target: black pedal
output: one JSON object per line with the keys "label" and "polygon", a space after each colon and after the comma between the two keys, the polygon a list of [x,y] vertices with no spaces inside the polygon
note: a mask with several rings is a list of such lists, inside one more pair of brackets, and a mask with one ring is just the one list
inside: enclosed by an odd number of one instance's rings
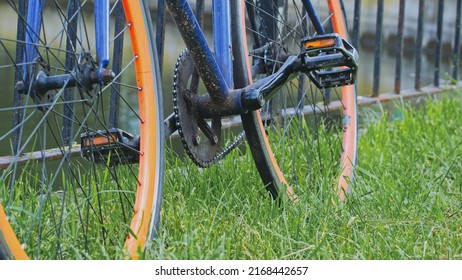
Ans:
{"label": "black pedal", "polygon": [[306,38],[302,40],[303,50],[300,55],[302,62],[302,71],[306,73],[315,85],[319,88],[327,88],[354,84],[357,72],[359,57],[356,49],[352,46],[338,34],[333,33]]}
{"label": "black pedal", "polygon": [[96,163],[112,166],[120,164],[130,164],[139,162],[139,137],[117,128],[112,128],[108,130],[85,133],[81,134],[81,154],[83,158]]}

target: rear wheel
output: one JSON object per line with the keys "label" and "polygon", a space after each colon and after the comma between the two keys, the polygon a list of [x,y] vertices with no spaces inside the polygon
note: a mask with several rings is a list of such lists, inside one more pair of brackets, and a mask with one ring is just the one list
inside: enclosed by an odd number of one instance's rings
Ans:
{"label": "rear wheel", "polygon": [[[341,199],[345,198],[357,159],[357,127],[356,94],[354,86],[346,86],[328,89],[318,89],[307,76],[301,75],[284,86],[261,110],[242,115],[242,120],[251,151],[261,177],[269,193],[275,198],[284,189],[292,200],[298,199],[294,192],[300,193],[307,190],[306,185],[324,184],[335,185]],[[261,0],[247,0],[242,3],[246,9],[247,19],[237,19],[234,26],[234,55],[236,63],[234,71],[236,87],[243,87],[252,82],[276,72],[289,54],[298,54],[302,49],[302,39],[316,34],[301,1]],[[341,0],[325,0],[312,2],[326,32],[335,32],[347,39],[348,35]],[[235,7],[235,14],[242,14],[243,7]]]}
{"label": "rear wheel", "polygon": [[[93,2],[71,0],[66,3],[59,1],[45,1],[39,17],[39,28],[32,29],[31,18],[27,19],[27,1],[7,1],[1,11],[18,20],[17,32],[3,29],[0,34],[0,75],[10,82],[1,86],[0,115],[4,122],[0,129],[0,201],[5,211],[0,211],[0,256],[7,258],[25,258],[24,250],[30,258],[66,259],[71,258],[113,258],[138,257],[150,237],[154,235],[159,218],[162,189],[163,160],[162,105],[159,74],[149,10],[145,1],[115,1],[110,8],[110,63],[102,83],[94,79],[98,63],[95,56],[95,30],[93,16]],[[61,77],[61,83],[52,84],[48,79]],[[26,36],[35,38],[35,43],[27,43]],[[14,235],[9,230],[2,225],[10,225]]]}

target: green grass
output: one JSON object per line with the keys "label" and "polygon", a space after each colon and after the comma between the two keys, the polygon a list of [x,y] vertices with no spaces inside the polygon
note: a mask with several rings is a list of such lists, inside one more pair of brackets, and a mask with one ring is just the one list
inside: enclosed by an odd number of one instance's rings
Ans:
{"label": "green grass", "polygon": [[[169,150],[167,156],[161,228],[157,239],[149,245],[143,257],[147,259],[462,259],[462,116],[462,98],[458,92],[451,98],[445,97],[438,101],[430,100],[418,108],[396,106],[393,114],[374,112],[368,109],[363,110],[361,116],[365,123],[362,127],[359,148],[359,162],[352,190],[345,202],[339,201],[333,188],[333,166],[324,167],[324,173],[297,166],[298,178],[311,178],[304,184],[294,186],[300,201],[294,204],[285,198],[278,202],[269,199],[259,177],[247,147],[234,151],[223,161],[208,169],[197,168],[188,158],[178,156]],[[98,229],[100,221],[90,210],[84,217],[91,219],[85,231],[94,233],[84,245],[75,241],[82,236],[81,222],[75,214],[76,209],[87,209],[87,201],[98,206],[97,199],[105,200],[105,194],[110,195],[112,186],[104,183],[106,172],[98,172],[98,184],[90,184],[93,174],[81,174],[82,183],[92,195],[75,206],[71,195],[66,203],[65,219],[60,237],[63,254],[57,257],[53,237],[56,213],[44,213],[41,221],[49,231],[42,232],[44,243],[39,253],[34,247],[27,248],[33,257],[45,258],[94,259],[108,259],[123,258],[123,240],[128,231],[122,212],[117,201],[106,201],[104,223],[111,236],[103,237]],[[23,196],[41,198],[33,182],[21,181],[21,186],[15,189],[18,208],[12,210],[19,213],[11,221],[23,237],[35,234],[29,229],[35,218],[28,210],[38,206],[38,200],[22,200]],[[81,192],[75,191],[71,184],[63,182],[69,194],[75,192],[74,196],[82,196]],[[306,149],[303,153],[291,152],[308,158],[320,155]],[[45,202],[51,205],[51,201],[61,199],[58,194],[51,193]],[[128,188],[126,194],[134,195]]]}
{"label": "green grass", "polygon": [[164,192],[162,223],[159,237],[148,249],[145,258],[178,259],[462,259],[462,160],[462,100],[458,97],[429,102],[417,109],[402,107],[393,122],[388,115],[366,114],[368,125],[363,128],[359,146],[360,160],[352,191],[344,204],[337,200],[329,180],[319,180],[299,191],[300,203],[294,204],[286,200],[280,205],[268,199],[263,190],[257,173],[247,152],[234,153],[221,163],[209,169],[199,169],[187,160],[169,155]]}
{"label": "green grass", "polygon": [[[79,182],[86,188],[78,188],[76,182],[70,182],[68,178],[63,178],[57,185],[61,187],[58,191],[42,183],[40,175],[40,165],[31,163],[24,169],[16,182],[14,190],[10,196],[9,189],[9,182],[0,182],[0,201],[9,211],[10,222],[19,240],[25,244],[25,249],[31,259],[102,259],[123,258],[123,250],[122,246],[127,232],[127,213],[131,213],[130,203],[134,198],[134,191],[115,189],[112,181],[108,179],[108,169],[104,169],[100,172],[78,174]],[[132,199],[126,199],[124,213],[117,198],[116,192],[123,193]],[[101,224],[104,223],[105,233],[103,238]],[[99,218],[100,210],[102,214],[105,218]]]}

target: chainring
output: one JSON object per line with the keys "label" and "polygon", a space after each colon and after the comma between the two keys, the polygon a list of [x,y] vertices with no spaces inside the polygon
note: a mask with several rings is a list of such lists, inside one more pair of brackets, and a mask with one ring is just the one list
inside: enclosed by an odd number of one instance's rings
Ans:
{"label": "chainring", "polygon": [[177,122],[178,132],[184,147],[188,155],[198,166],[205,167],[209,167],[216,161],[220,145],[221,131],[221,118],[217,117],[207,121],[201,117],[198,110],[199,86],[200,78],[192,59],[187,50],[184,50],[180,55],[175,66],[173,80],[173,98],[174,112]]}

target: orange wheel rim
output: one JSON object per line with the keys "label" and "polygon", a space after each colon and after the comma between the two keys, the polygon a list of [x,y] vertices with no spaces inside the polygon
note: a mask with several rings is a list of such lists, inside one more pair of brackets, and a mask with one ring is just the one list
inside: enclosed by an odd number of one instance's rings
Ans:
{"label": "orange wheel rim", "polygon": [[0,206],[0,243],[5,243],[3,247],[3,248],[11,250],[6,254],[16,259],[21,260],[29,259],[15,235],[1,204]]}
{"label": "orange wheel rim", "polygon": [[155,71],[152,60],[146,57],[151,55],[151,48],[146,27],[145,18],[138,13],[142,9],[140,1],[126,0],[122,1],[125,12],[126,20],[129,25],[129,31],[135,58],[135,69],[139,90],[140,130],[140,154],[138,176],[138,183],[134,208],[134,215],[131,222],[130,227],[133,232],[136,236],[129,234],[126,239],[125,246],[130,257],[136,259],[139,257],[139,251],[144,248],[149,231],[151,218],[153,211],[154,198],[158,190],[155,185],[156,179],[160,174],[153,172],[152,167],[156,167],[156,160],[159,152],[156,146],[151,143],[156,142],[158,135],[156,135],[157,127],[155,94],[155,86],[153,82],[153,78]]}

